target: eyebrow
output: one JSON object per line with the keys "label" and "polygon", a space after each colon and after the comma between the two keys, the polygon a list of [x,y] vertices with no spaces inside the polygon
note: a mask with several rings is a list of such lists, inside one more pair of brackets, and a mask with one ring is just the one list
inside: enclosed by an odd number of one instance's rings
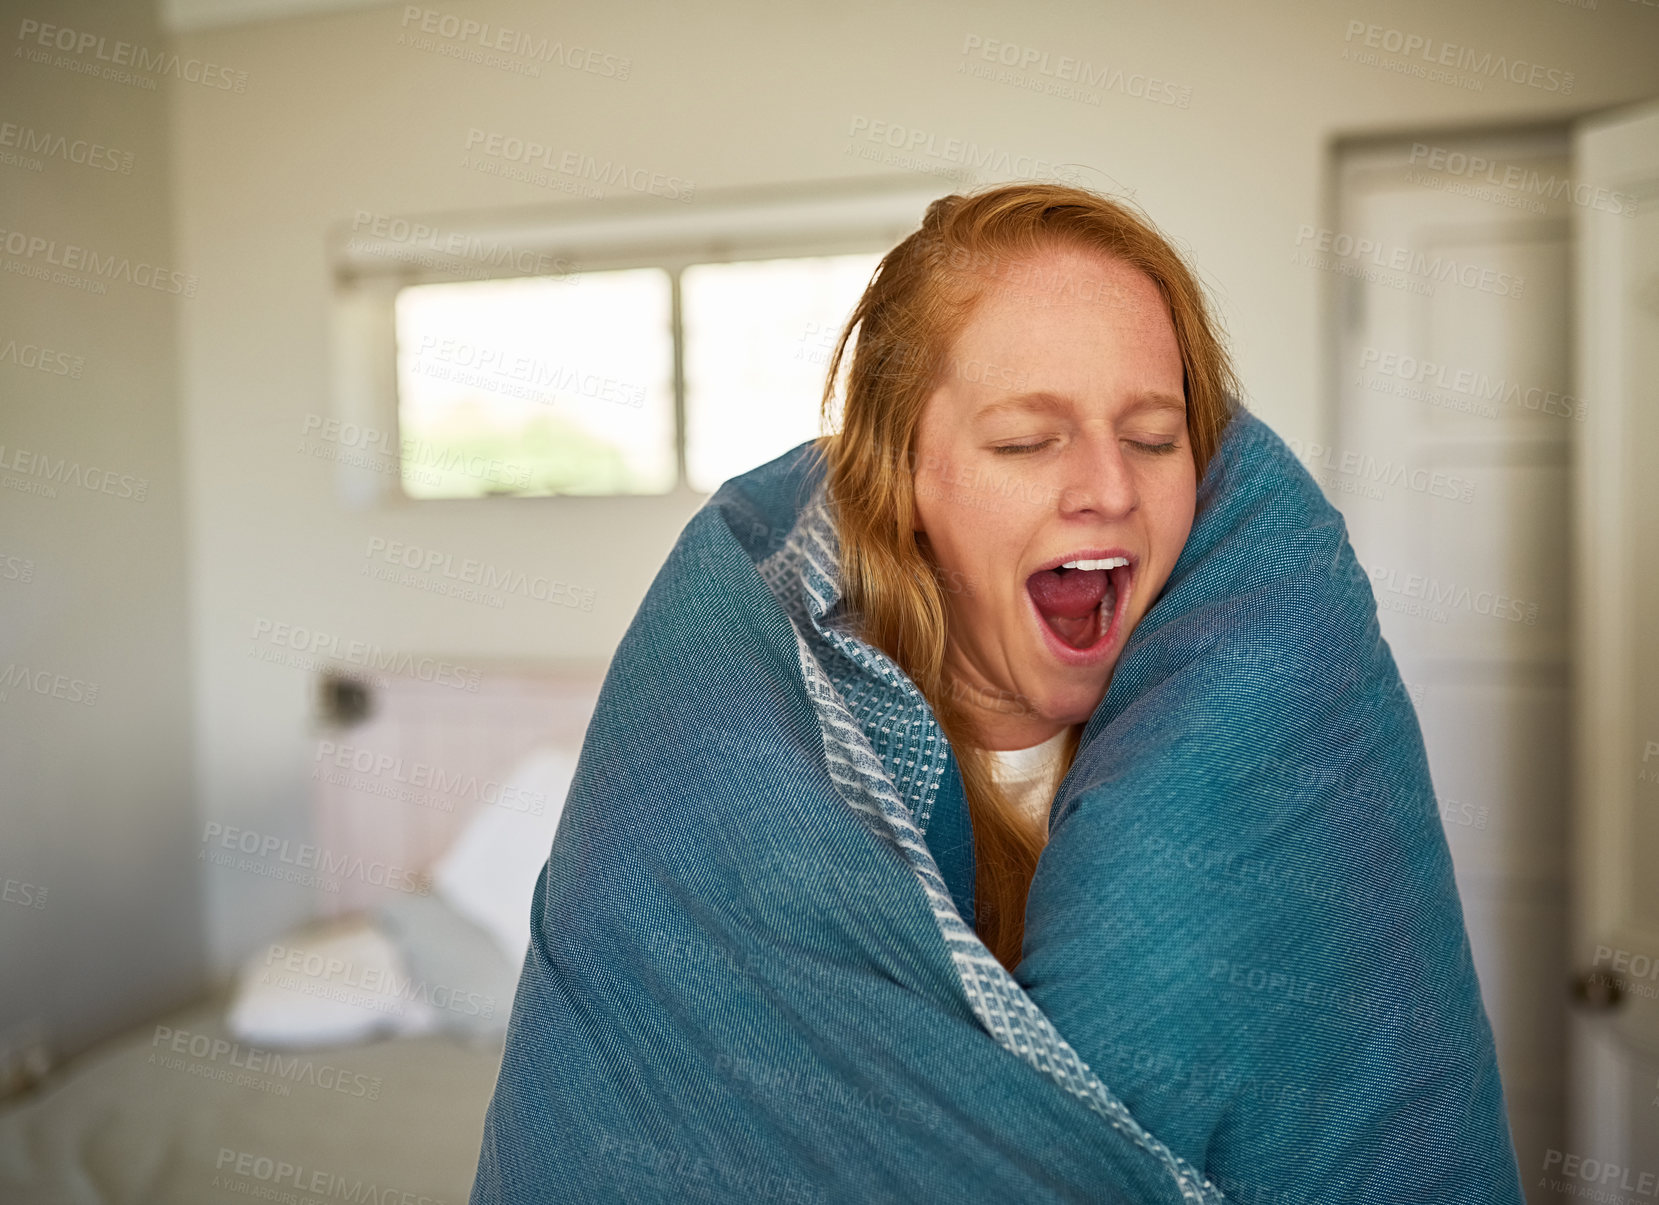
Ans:
{"label": "eyebrow", "polygon": [[[1034,391],[992,401],[979,408],[974,416],[975,420],[981,420],[1009,411],[1033,412],[1058,410],[1068,406],[1070,399],[1048,391]],[[1186,407],[1184,399],[1161,391],[1148,391],[1137,395],[1126,409],[1126,414],[1148,409],[1170,410],[1185,415]]]}

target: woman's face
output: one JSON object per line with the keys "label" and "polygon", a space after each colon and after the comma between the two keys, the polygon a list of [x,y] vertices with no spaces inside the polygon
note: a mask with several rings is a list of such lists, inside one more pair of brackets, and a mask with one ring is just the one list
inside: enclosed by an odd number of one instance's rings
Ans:
{"label": "woman's face", "polygon": [[1191,530],[1196,504],[1196,472],[1186,427],[1182,363],[1169,311],[1155,282],[1137,270],[1100,254],[1057,246],[992,277],[955,343],[940,384],[925,403],[916,437],[916,527],[936,564],[951,616],[946,671],[988,749],[1025,748],[1088,718],[1104,696],[1125,640],[1163,588]]}

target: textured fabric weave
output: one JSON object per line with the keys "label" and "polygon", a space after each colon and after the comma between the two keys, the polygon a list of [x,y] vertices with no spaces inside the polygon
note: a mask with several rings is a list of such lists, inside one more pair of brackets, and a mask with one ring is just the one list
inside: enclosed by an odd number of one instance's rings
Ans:
{"label": "textured fabric weave", "polygon": [[1375,601],[1336,513],[1276,435],[1241,412],[1201,485],[1198,519],[1162,596],[1135,630],[1054,802],[1051,835],[1031,891],[1020,972],[1009,975],[972,932],[972,840],[956,762],[927,702],[892,661],[860,639],[841,603],[821,462],[808,444],[726,484],[689,523],[646,596],[611,664],[532,909],[532,932],[473,1190],[472,1202],[681,1201],[1521,1202],[1493,1048],[1415,715],[1377,625]]}

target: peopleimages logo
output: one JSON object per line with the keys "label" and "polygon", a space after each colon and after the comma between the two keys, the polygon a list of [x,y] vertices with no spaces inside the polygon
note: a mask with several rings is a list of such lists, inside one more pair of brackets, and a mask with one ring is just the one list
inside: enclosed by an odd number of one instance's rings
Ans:
{"label": "peopleimages logo", "polygon": [[405,29],[444,39],[457,44],[524,58],[537,67],[541,63],[556,63],[569,69],[625,81],[631,76],[632,62],[630,58],[549,38],[419,6],[405,5],[400,25]]}
{"label": "peopleimages logo", "polygon": [[[476,693],[481,677],[480,671],[443,659],[383,649],[379,645],[359,640],[342,638],[339,634],[259,617],[254,624],[252,654],[293,652],[304,657],[304,668],[317,669],[321,661],[359,667],[369,672],[406,677]],[[281,656],[264,655],[261,659],[283,661]]]}
{"label": "peopleimages logo", "polygon": [[15,230],[0,229],[0,250],[33,266],[38,259],[48,265],[72,272],[83,272],[100,281],[125,281],[136,286],[191,298],[196,295],[198,283],[194,274],[164,268],[123,255],[103,255],[95,250],[72,243],[60,244],[55,240]]}
{"label": "peopleimages logo", "polygon": [[1464,72],[1481,79],[1504,79],[1512,83],[1567,95],[1574,90],[1575,74],[1517,58],[1447,42],[1435,37],[1369,23],[1355,19],[1347,21],[1345,42],[1351,44],[1357,39],[1361,46],[1400,56],[1407,61],[1418,59],[1432,67]]}
{"label": "peopleimages logo", "polygon": [[364,555],[368,558],[382,560],[388,564],[427,574],[434,574],[461,583],[478,586],[482,590],[513,594],[554,605],[592,611],[596,591],[539,574],[533,575],[521,569],[506,569],[468,557],[457,559],[453,553],[376,536],[369,539]]}
{"label": "peopleimages logo", "polygon": [[[152,1052],[146,1064],[187,1071],[200,1077],[228,1082],[288,1096],[291,1084],[311,1085],[326,1091],[368,1100],[378,1100],[383,1086],[381,1078],[348,1071],[332,1064],[296,1054],[277,1052],[206,1034],[157,1024],[152,1041]],[[224,1068],[212,1066],[223,1061]]]}
{"label": "peopleimages logo", "polygon": [[147,479],[62,458],[54,462],[50,454],[0,443],[0,472],[18,474],[22,480],[16,483],[4,481],[10,488],[56,496],[56,485],[78,486],[90,491],[141,502],[145,501],[149,483]]}
{"label": "peopleimages logo", "polygon": [[1627,217],[1635,216],[1639,200],[1635,195],[1575,181],[1569,176],[1541,172],[1532,166],[1490,160],[1480,155],[1414,142],[1407,162],[1411,165],[1461,180],[1511,191],[1530,198],[1565,199],[1578,206]]}
{"label": "peopleimages logo", "polygon": [[1359,479],[1373,485],[1402,487],[1425,495],[1469,503],[1474,497],[1475,483],[1458,475],[1438,470],[1398,463],[1390,458],[1380,460],[1372,455],[1315,443],[1305,445],[1298,439],[1292,438],[1286,441],[1289,448],[1308,468]]}
{"label": "peopleimages logo", "polygon": [[17,581],[25,584],[34,581],[35,563],[31,558],[0,553],[0,580]]}
{"label": "peopleimages logo", "polygon": [[572,270],[571,262],[555,255],[463,231],[445,229],[420,222],[360,209],[355,212],[351,227],[354,237],[350,250],[406,260],[425,266],[436,266],[439,261],[420,257],[420,251],[429,251],[443,257],[472,261],[489,268],[508,267],[521,274],[547,277],[568,275]]}
{"label": "peopleimages logo", "polygon": [[248,1195],[280,1200],[292,1200],[286,1191],[280,1196],[273,1196],[279,1190],[290,1190],[321,1198],[394,1205],[445,1205],[441,1199],[324,1170],[257,1153],[221,1147],[215,1163],[216,1174],[211,1186]]}
{"label": "peopleimages logo", "polygon": [[503,348],[484,346],[459,339],[427,334],[421,338],[411,365],[412,371],[438,379],[454,381],[531,400],[552,404],[559,395],[602,402],[642,410],[648,389],[643,384],[602,375],[565,363],[552,362]]}
{"label": "peopleimages logo", "polygon": [[[361,790],[366,784],[378,782],[394,788],[403,787],[466,799],[516,812],[542,816],[549,802],[548,793],[465,772],[451,772],[433,764],[417,760],[406,762],[402,757],[371,749],[322,740],[315,755],[314,779],[325,770],[324,764],[335,769],[352,772],[368,782],[354,782],[343,774],[341,784]],[[453,801],[444,799],[442,810],[453,811]]]}
{"label": "peopleimages logo", "polygon": [[7,903],[38,910],[46,908],[47,888],[11,878],[0,879],[0,901]]}
{"label": "peopleimages logo", "polygon": [[[1538,602],[1514,598],[1489,589],[1475,590],[1468,586],[1453,582],[1443,582],[1432,576],[1419,573],[1403,573],[1391,568],[1376,568],[1369,572],[1374,589],[1388,591],[1406,598],[1420,600],[1430,607],[1455,609],[1532,626],[1538,622],[1540,608]],[[1379,605],[1386,605],[1386,600],[1379,599]]]}
{"label": "peopleimages logo", "polygon": [[44,669],[36,669],[13,662],[0,672],[0,699],[4,699],[10,689],[19,688],[38,695],[48,696],[73,703],[80,703],[90,706],[96,703],[101,685]]}
{"label": "peopleimages logo", "polygon": [[[1558,1171],[1570,1181],[1594,1185],[1603,1190],[1614,1188],[1646,1197],[1659,1197],[1659,1175],[1652,1171],[1638,1172],[1631,1168],[1605,1161],[1564,1152],[1552,1147],[1547,1149],[1543,1164],[1544,1173]],[[1614,1199],[1608,1196],[1592,1195],[1579,1186],[1552,1178],[1550,1182],[1552,1190],[1578,1196],[1590,1196],[1594,1199]]]}
{"label": "peopleimages logo", "polygon": [[299,452],[383,473],[402,473],[406,479],[435,484],[440,480],[437,471],[464,475],[514,488],[528,488],[531,478],[528,467],[465,453],[454,446],[390,432],[312,413],[303,419]]}
{"label": "peopleimages logo", "polygon": [[574,181],[590,181],[610,187],[624,187],[640,193],[659,196],[669,200],[690,202],[695,188],[694,182],[608,158],[602,161],[595,156],[572,150],[562,151],[536,140],[470,127],[465,142],[466,152],[527,169],[541,169],[546,172],[568,177]]}
{"label": "peopleimages logo", "polygon": [[79,379],[84,371],[85,359],[81,356],[31,343],[19,343],[14,339],[8,339],[4,344],[0,344],[0,364],[10,364],[54,375]]}
{"label": "peopleimages logo", "polygon": [[[488,1018],[495,1014],[495,999],[491,996],[428,982],[380,965],[361,964],[351,959],[328,957],[306,947],[290,947],[277,943],[267,948],[263,981],[287,989],[336,998],[365,1007],[401,1013],[401,1004],[419,1002],[432,1008]],[[329,986],[352,990],[360,995],[353,996],[350,992],[330,993]]]}
{"label": "peopleimages logo", "polygon": [[[425,879],[414,870],[352,853],[339,853],[313,844],[291,841],[287,838],[213,821],[206,824],[197,860],[245,870],[338,892],[340,879],[355,879],[367,885],[426,896],[430,891]],[[284,869],[292,873],[270,874],[272,869]]]}
{"label": "peopleimages logo", "polygon": [[[1448,391],[1471,399],[1477,403],[1500,403],[1515,410],[1524,410],[1585,421],[1587,410],[1585,402],[1575,396],[1537,386],[1528,386],[1504,377],[1494,378],[1487,373],[1369,346],[1361,350],[1360,368],[1413,385]],[[1476,411],[1488,418],[1496,415],[1495,409],[1477,407]]]}
{"label": "peopleimages logo", "polygon": [[117,150],[80,138],[72,140],[62,134],[36,130],[10,122],[0,122],[0,148],[12,149],[23,155],[37,155],[106,171],[131,174],[135,158],[133,152]]}
{"label": "peopleimages logo", "polygon": [[1501,296],[1521,297],[1524,286],[1523,278],[1437,252],[1431,254],[1408,246],[1391,246],[1373,238],[1302,224],[1298,228],[1295,245],[1319,253],[1335,255],[1338,259],[1369,263],[1374,266],[1437,282],[1452,281],[1460,285]]}
{"label": "peopleimages logo", "polygon": [[[18,34],[21,56],[39,62],[51,50],[78,55],[91,54],[95,61],[111,65],[93,73],[125,83],[139,83],[150,89],[154,89],[154,80],[141,80],[115,68],[131,67],[139,71],[166,76],[220,90],[245,93],[248,77],[247,71],[236,71],[196,58],[185,58],[174,52],[154,50],[138,44],[117,39],[112,41],[103,35],[45,23],[27,17],[21,21]],[[74,64],[78,70],[85,70],[84,65]]]}
{"label": "peopleimages logo", "polygon": [[852,146],[865,143],[890,149],[910,160],[923,160],[962,171],[967,179],[983,176],[1017,176],[1038,179],[1062,179],[1073,164],[1052,162],[1042,158],[994,147],[985,147],[976,142],[956,137],[941,137],[929,130],[855,114],[851,116],[847,134]]}
{"label": "peopleimages logo", "polygon": [[1054,54],[1042,49],[968,33],[964,39],[961,55],[996,66],[989,70],[971,62],[959,65],[958,72],[1098,105],[1100,92],[1115,92],[1138,99],[1185,109],[1191,106],[1192,88],[1150,75],[1063,54]]}

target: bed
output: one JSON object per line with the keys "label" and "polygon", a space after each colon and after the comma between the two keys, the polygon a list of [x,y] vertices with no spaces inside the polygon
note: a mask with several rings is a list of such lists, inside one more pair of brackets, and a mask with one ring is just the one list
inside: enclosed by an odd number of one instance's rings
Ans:
{"label": "bed", "polygon": [[[221,993],[108,1041],[71,1062],[32,1099],[0,1115],[0,1197],[10,1204],[82,1205],[153,1202],[187,1205],[243,1199],[465,1202],[470,1187],[483,1119],[501,1057],[500,1040],[469,1044],[444,1034],[388,1038],[339,1050],[262,1055],[234,1042],[224,1022],[229,993]],[[172,1048],[176,1035],[184,1035],[183,1051]]]}
{"label": "bed", "polygon": [[528,929],[528,894],[548,848],[603,673],[600,665],[491,666],[474,693],[411,680],[319,681],[330,723],[318,739],[311,805],[317,842],[334,853],[364,853],[411,869],[419,890],[389,891],[353,877],[318,893],[314,919],[251,952],[234,980],[191,1004],[112,1037],[65,1063],[29,1096],[0,1106],[0,1201],[110,1205],[238,1201],[394,1201],[404,1205],[455,1205],[468,1197]]}

